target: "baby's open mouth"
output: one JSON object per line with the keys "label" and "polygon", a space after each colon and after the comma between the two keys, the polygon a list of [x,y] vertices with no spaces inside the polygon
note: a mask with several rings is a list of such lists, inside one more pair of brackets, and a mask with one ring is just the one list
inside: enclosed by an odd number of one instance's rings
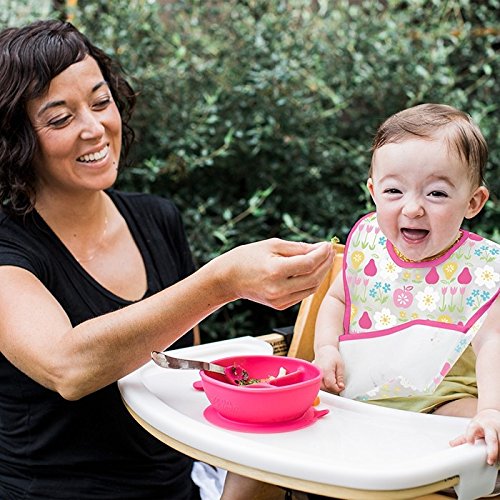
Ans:
{"label": "baby's open mouth", "polygon": [[412,241],[419,241],[424,239],[429,233],[429,231],[424,229],[403,228],[402,227],[401,232],[406,239]]}

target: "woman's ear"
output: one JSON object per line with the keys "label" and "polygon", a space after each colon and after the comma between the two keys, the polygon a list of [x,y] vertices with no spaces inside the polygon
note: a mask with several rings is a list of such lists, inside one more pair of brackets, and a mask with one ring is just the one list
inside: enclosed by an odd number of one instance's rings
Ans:
{"label": "woman's ear", "polygon": [[480,186],[472,193],[465,216],[466,219],[471,219],[481,211],[489,197],[489,193],[488,189],[484,186]]}

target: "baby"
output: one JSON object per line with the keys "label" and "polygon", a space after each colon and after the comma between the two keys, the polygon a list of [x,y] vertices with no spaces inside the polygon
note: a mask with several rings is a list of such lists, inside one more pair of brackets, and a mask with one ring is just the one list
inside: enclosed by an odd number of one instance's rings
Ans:
{"label": "baby", "polygon": [[376,206],[376,212],[363,217],[352,229],[346,244],[343,270],[331,286],[319,310],[315,336],[315,362],[323,371],[323,389],[352,398],[401,409],[472,418],[466,433],[451,442],[454,446],[484,438],[487,446],[487,462],[492,465],[499,459],[500,409],[500,306],[499,292],[500,272],[500,245],[460,228],[463,220],[472,218],[480,212],[490,195],[483,181],[483,172],[488,156],[487,145],[479,129],[467,114],[445,105],[423,104],[402,111],[390,117],[380,126],[374,139],[372,160],[367,186]]}

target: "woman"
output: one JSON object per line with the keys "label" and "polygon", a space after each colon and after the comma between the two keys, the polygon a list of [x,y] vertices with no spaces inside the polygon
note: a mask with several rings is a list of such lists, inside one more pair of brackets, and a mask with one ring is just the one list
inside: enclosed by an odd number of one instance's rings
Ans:
{"label": "woman", "polygon": [[150,351],[192,343],[190,328],[221,306],[240,297],[281,309],[294,304],[316,289],[333,259],[329,244],[310,245],[273,239],[235,248],[193,273],[193,264],[180,217],[172,202],[151,195],[121,193],[112,189],[121,160],[133,137],[127,123],[134,104],[134,94],[115,64],[69,23],[43,20],[21,28],[9,28],[0,34],[0,200],[4,209],[0,214],[0,374],[0,498],[103,499],[192,499],[200,495],[190,478],[191,460],[155,440],[132,420],[122,404],[116,381],[149,360]]}

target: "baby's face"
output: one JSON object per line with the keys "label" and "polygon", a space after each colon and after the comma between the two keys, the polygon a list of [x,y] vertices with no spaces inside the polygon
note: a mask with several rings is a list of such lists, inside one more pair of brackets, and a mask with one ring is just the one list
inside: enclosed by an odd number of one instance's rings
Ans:
{"label": "baby's face", "polygon": [[487,188],[473,186],[467,174],[467,168],[458,156],[450,153],[444,140],[439,138],[432,140],[412,138],[399,143],[387,144],[376,150],[373,157],[373,175],[368,181],[368,186],[377,208],[378,221],[382,231],[395,247],[411,260],[421,260],[437,254],[452,244],[457,237],[464,217],[472,217],[481,209],[487,198]]}

